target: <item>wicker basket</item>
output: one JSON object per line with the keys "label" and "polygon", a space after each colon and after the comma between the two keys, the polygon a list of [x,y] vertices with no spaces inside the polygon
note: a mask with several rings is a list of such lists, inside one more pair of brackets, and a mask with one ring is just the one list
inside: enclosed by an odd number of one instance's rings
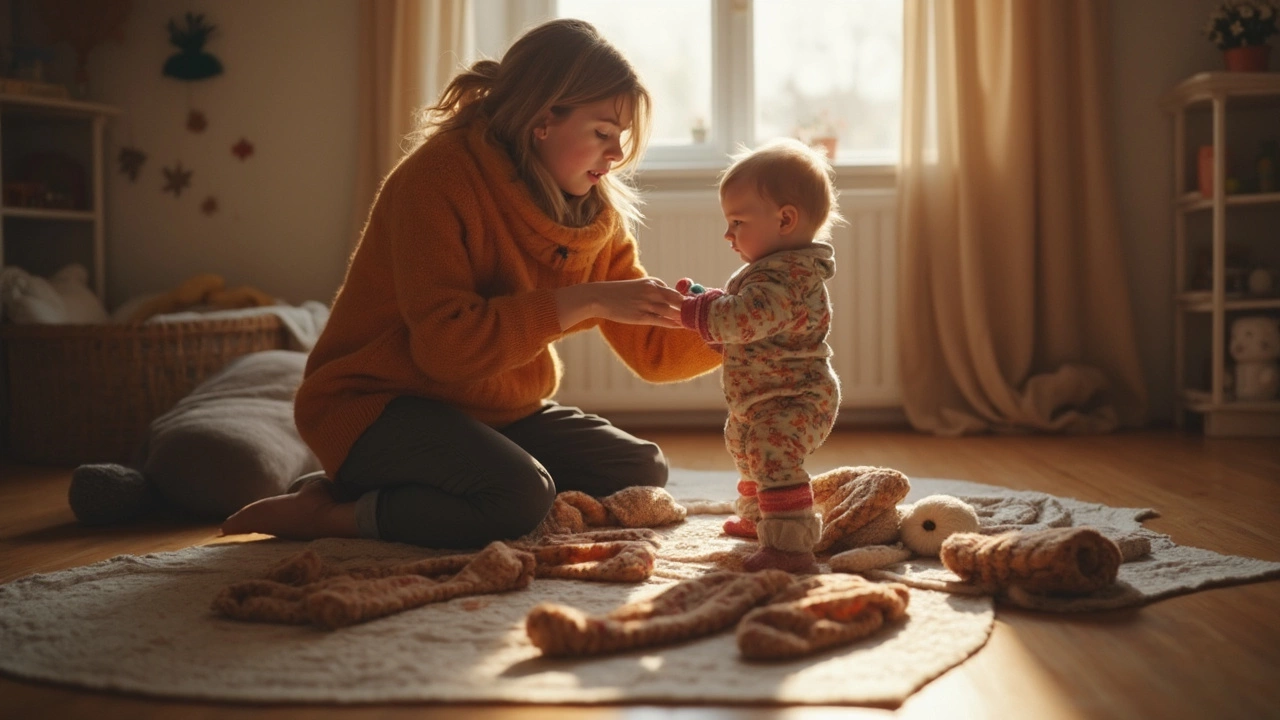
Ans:
{"label": "wicker basket", "polygon": [[90,462],[128,462],[152,420],[167,411],[198,384],[237,357],[254,352],[287,347],[287,332],[277,316],[269,314],[241,318],[127,325],[70,325],[0,324],[0,339],[7,362],[7,454],[19,461],[70,466]]}

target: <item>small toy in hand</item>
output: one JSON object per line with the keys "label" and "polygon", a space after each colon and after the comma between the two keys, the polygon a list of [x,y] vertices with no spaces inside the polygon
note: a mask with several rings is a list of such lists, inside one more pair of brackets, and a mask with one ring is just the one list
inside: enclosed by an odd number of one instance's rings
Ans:
{"label": "small toy in hand", "polygon": [[707,289],[699,283],[694,282],[689,278],[681,278],[676,284],[675,289],[685,295],[701,295],[705,293]]}

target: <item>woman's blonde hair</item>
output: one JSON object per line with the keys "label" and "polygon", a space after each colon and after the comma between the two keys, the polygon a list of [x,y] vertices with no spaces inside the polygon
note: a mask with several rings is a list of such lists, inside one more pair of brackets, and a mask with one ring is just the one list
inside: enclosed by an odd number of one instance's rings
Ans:
{"label": "woman's blonde hair", "polygon": [[792,138],[784,138],[771,141],[754,150],[743,149],[731,158],[732,163],[720,176],[719,188],[722,195],[728,186],[741,182],[753,183],[760,196],[779,206],[793,205],[800,211],[804,228],[817,240],[829,240],[833,226],[846,223],[838,208],[833,169],[826,155]]}
{"label": "woman's blonde hair", "polygon": [[[651,109],[651,97],[627,59],[590,24],[578,19],[556,19],[530,29],[507,50],[501,61],[481,60],[453,78],[436,104],[419,112],[419,127],[411,137],[419,145],[438,132],[464,127],[480,117],[488,121],[490,139],[507,150],[538,205],[553,219],[564,225],[578,227],[590,224],[604,207],[612,207],[633,224],[641,219],[639,195],[628,183],[643,153],[648,138]],[[630,98],[630,117],[620,119],[629,129],[622,134],[624,158],[614,166],[615,170],[601,179],[586,195],[567,197],[534,153],[533,132],[547,113],[562,117],[578,107],[613,98]]]}

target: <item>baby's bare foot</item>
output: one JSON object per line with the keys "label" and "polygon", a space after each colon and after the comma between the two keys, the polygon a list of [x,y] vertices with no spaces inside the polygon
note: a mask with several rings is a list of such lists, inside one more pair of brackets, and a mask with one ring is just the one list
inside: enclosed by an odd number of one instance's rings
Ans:
{"label": "baby's bare foot", "polygon": [[778,569],[797,574],[814,574],[819,571],[815,556],[812,552],[788,552],[768,547],[763,547],[743,560],[744,569],[751,572],[766,569]]}
{"label": "baby's bare foot", "polygon": [[303,540],[327,537],[357,537],[354,503],[337,503],[330,494],[327,482],[311,482],[303,485],[296,493],[274,496],[251,503],[229,517],[220,527],[224,535],[255,533],[273,535],[281,538]]}

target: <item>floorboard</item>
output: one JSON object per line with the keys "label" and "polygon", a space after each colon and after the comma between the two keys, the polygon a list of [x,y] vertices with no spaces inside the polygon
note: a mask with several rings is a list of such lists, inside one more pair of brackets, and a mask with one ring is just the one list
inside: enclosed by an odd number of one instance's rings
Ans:
{"label": "floorboard", "polygon": [[[509,720],[581,720],[674,718],[815,720],[835,717],[902,718],[1280,718],[1280,582],[1272,581],[1192,593],[1133,610],[1065,616],[1001,608],[991,641],[973,657],[924,687],[896,711],[850,708],[797,708],[606,706],[602,707],[415,705],[337,707],[233,705],[163,701],[28,682],[0,675],[0,717],[257,718],[340,718],[344,720],[421,717]],[[997,436],[938,438],[903,431],[842,429],[810,460],[813,471],[850,463],[892,466],[913,477],[947,477],[1051,493],[1115,506],[1152,507],[1161,514],[1146,526],[1172,536],[1175,542],[1280,562],[1280,443],[1272,439],[1229,440],[1165,431],[1126,433],[1095,437]],[[90,563],[119,554],[173,550],[214,540],[217,527],[165,518],[123,528],[91,529],[77,525],[65,502],[70,470],[0,463],[0,581]],[[637,428],[636,433],[660,442],[672,465],[696,469],[733,469],[718,432]]]}

